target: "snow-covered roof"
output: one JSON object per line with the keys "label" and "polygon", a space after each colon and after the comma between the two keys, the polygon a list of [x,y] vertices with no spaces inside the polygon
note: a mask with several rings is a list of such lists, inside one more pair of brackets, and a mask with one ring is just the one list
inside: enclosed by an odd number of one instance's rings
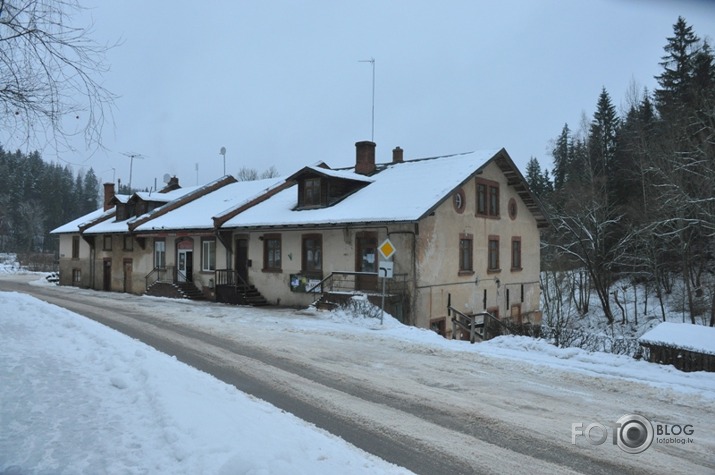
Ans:
{"label": "snow-covered roof", "polygon": [[135,196],[147,202],[158,202],[167,203],[202,188],[202,186],[191,186],[187,187],[178,188],[178,189],[163,193],[157,191],[151,192],[135,192],[133,196]]}
{"label": "snow-covered roof", "polygon": [[127,203],[129,199],[130,199],[132,195],[122,194],[115,194],[113,198],[115,200],[121,203]]}
{"label": "snow-covered roof", "polygon": [[[298,197],[297,186],[293,186],[226,221],[224,228],[241,227],[312,225],[347,223],[416,221],[433,208],[497,154],[497,150],[491,150],[379,165],[380,172],[366,178],[371,182],[336,204],[326,208],[296,210]],[[321,173],[329,172],[340,173],[342,178],[357,176],[349,171],[320,169]]]}
{"label": "snow-covered roof", "polygon": [[136,232],[166,229],[212,229],[214,225],[212,217],[218,213],[238,207],[261,195],[277,183],[282,183],[285,179],[277,178],[249,181],[243,181],[229,184],[165,214],[140,225],[135,228]]}
{"label": "snow-covered roof", "polygon": [[374,179],[370,177],[349,171],[343,170],[335,170],[318,166],[308,166],[298,172],[293,176],[297,175],[307,170],[309,170],[321,175],[325,176],[338,178],[362,182],[370,183],[374,181]]}
{"label": "snow-covered roof", "polygon": [[[149,202],[170,203],[201,188],[200,186],[194,186],[190,187],[180,188],[166,193],[152,192],[136,192],[127,199],[137,198]],[[84,231],[85,234],[103,234],[124,233],[129,232],[128,225],[141,217],[133,217],[125,220],[119,221],[115,219],[108,219],[91,226]],[[115,195],[115,198],[122,196],[127,195]]]}
{"label": "snow-covered roof", "polygon": [[98,209],[73,220],[54,229],[49,233],[52,234],[78,233],[81,226],[104,217],[109,218],[115,211],[114,206],[105,212],[103,208]]}
{"label": "snow-covered roof", "polygon": [[639,342],[645,344],[673,347],[696,352],[715,355],[715,327],[709,327],[684,323],[663,322],[640,337]]}

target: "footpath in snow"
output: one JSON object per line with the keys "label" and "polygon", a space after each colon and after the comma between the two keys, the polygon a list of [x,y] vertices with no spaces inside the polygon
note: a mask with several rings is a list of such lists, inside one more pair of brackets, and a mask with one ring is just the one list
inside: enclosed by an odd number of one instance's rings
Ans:
{"label": "footpath in snow", "polygon": [[78,315],[23,294],[0,292],[0,475],[129,473],[134,474],[357,474],[401,474],[410,473],[362,451],[340,439],[270,405],[245,394],[144,344]]}

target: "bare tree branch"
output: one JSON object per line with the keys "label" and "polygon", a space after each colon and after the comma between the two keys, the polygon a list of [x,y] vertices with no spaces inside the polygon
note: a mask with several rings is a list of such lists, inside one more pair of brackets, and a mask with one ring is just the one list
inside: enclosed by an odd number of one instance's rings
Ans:
{"label": "bare tree branch", "polygon": [[83,10],[75,0],[3,0],[0,4],[0,125],[8,134],[10,140],[19,144],[29,144],[33,142],[50,142],[56,150],[72,150],[71,139],[80,135],[89,147],[101,147],[101,134],[116,97],[102,85],[98,78],[109,69],[104,62],[104,55],[111,47],[97,44],[88,37],[92,29],[73,26],[70,21]]}

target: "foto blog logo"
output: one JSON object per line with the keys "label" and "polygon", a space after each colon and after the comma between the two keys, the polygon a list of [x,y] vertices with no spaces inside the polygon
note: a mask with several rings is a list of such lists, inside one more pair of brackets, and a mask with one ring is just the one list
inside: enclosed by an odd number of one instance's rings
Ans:
{"label": "foto blog logo", "polygon": [[[617,420],[615,424],[611,426],[613,445],[617,445],[620,449],[630,454],[638,454],[648,449],[652,443],[654,438],[654,430],[653,426],[649,420],[641,415],[633,414],[626,414]],[[576,436],[585,436],[591,445],[600,445],[606,442],[608,438],[608,427],[598,422],[594,422],[584,427],[584,423],[572,423],[572,444],[576,445]]]}
{"label": "foto blog logo", "polygon": [[[694,435],[694,427],[690,424],[673,424],[653,423],[645,417],[637,414],[626,414],[617,420],[615,424],[610,426],[612,437],[612,444],[617,446],[622,450],[630,454],[636,454],[641,453],[648,449],[654,441],[660,444],[686,444],[694,442],[692,438],[686,436]],[[572,423],[572,444],[576,444],[576,437],[585,437],[591,445],[600,445],[606,442],[609,433],[606,425],[596,422],[584,426],[583,422],[578,423]]]}

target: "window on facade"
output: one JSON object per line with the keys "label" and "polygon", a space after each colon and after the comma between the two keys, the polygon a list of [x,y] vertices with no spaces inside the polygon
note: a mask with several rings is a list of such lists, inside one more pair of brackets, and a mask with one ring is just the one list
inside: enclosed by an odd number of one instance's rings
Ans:
{"label": "window on facade", "polygon": [[75,286],[79,286],[81,282],[81,270],[79,269],[72,269],[72,285]]}
{"label": "window on facade", "polygon": [[515,220],[517,216],[517,202],[515,198],[511,198],[509,201],[508,206],[508,211],[509,217],[513,220]]}
{"label": "window on facade", "polygon": [[307,235],[303,237],[302,244],[302,256],[303,272],[307,274],[322,275],[322,236],[318,235]]}
{"label": "window on facade", "polygon": [[499,238],[496,236],[490,236],[488,243],[488,271],[499,271]]}
{"label": "window on facade", "polygon": [[103,250],[107,251],[111,251],[112,249],[112,236],[110,235],[104,235],[103,238]]}
{"label": "window on facade", "polygon": [[130,235],[125,235],[124,238],[124,250],[127,251],[132,251],[133,249],[133,237]]}
{"label": "window on facade", "polygon": [[493,181],[481,179],[478,178],[476,183],[477,191],[477,215],[492,217],[499,217],[500,210],[499,197],[499,184]]}
{"label": "window on facade", "polygon": [[263,270],[268,271],[281,271],[281,239],[280,235],[266,235],[264,238],[264,263]]}
{"label": "window on facade", "polygon": [[166,267],[166,244],[164,240],[154,240],[154,267],[162,269]]}
{"label": "window on facade", "polygon": [[495,216],[499,216],[499,190],[498,186],[489,186],[489,215],[494,217]]}
{"label": "window on facade", "polygon": [[464,210],[465,206],[465,195],[464,190],[460,188],[454,193],[453,198],[453,204],[455,211],[461,214]]}
{"label": "window on facade", "polygon": [[304,181],[303,200],[303,205],[308,206],[321,205],[321,182],[320,178],[311,178]]}
{"label": "window on facade", "polygon": [[473,270],[473,240],[472,235],[466,235],[464,234],[460,236],[459,247],[459,269],[460,273],[471,273]]}
{"label": "window on facade", "polygon": [[202,240],[202,256],[201,260],[202,264],[202,271],[208,272],[210,271],[214,271],[216,267],[216,242],[213,238],[209,240]]}
{"label": "window on facade", "polygon": [[477,214],[483,215],[487,215],[487,185],[482,183],[477,183]]}
{"label": "window on facade", "polygon": [[519,270],[522,268],[521,253],[521,238],[517,237],[513,237],[511,245],[511,258],[512,262],[511,266],[512,270]]}
{"label": "window on facade", "polygon": [[78,236],[73,236],[72,239],[72,259],[77,259],[79,258],[80,250],[80,237]]}

